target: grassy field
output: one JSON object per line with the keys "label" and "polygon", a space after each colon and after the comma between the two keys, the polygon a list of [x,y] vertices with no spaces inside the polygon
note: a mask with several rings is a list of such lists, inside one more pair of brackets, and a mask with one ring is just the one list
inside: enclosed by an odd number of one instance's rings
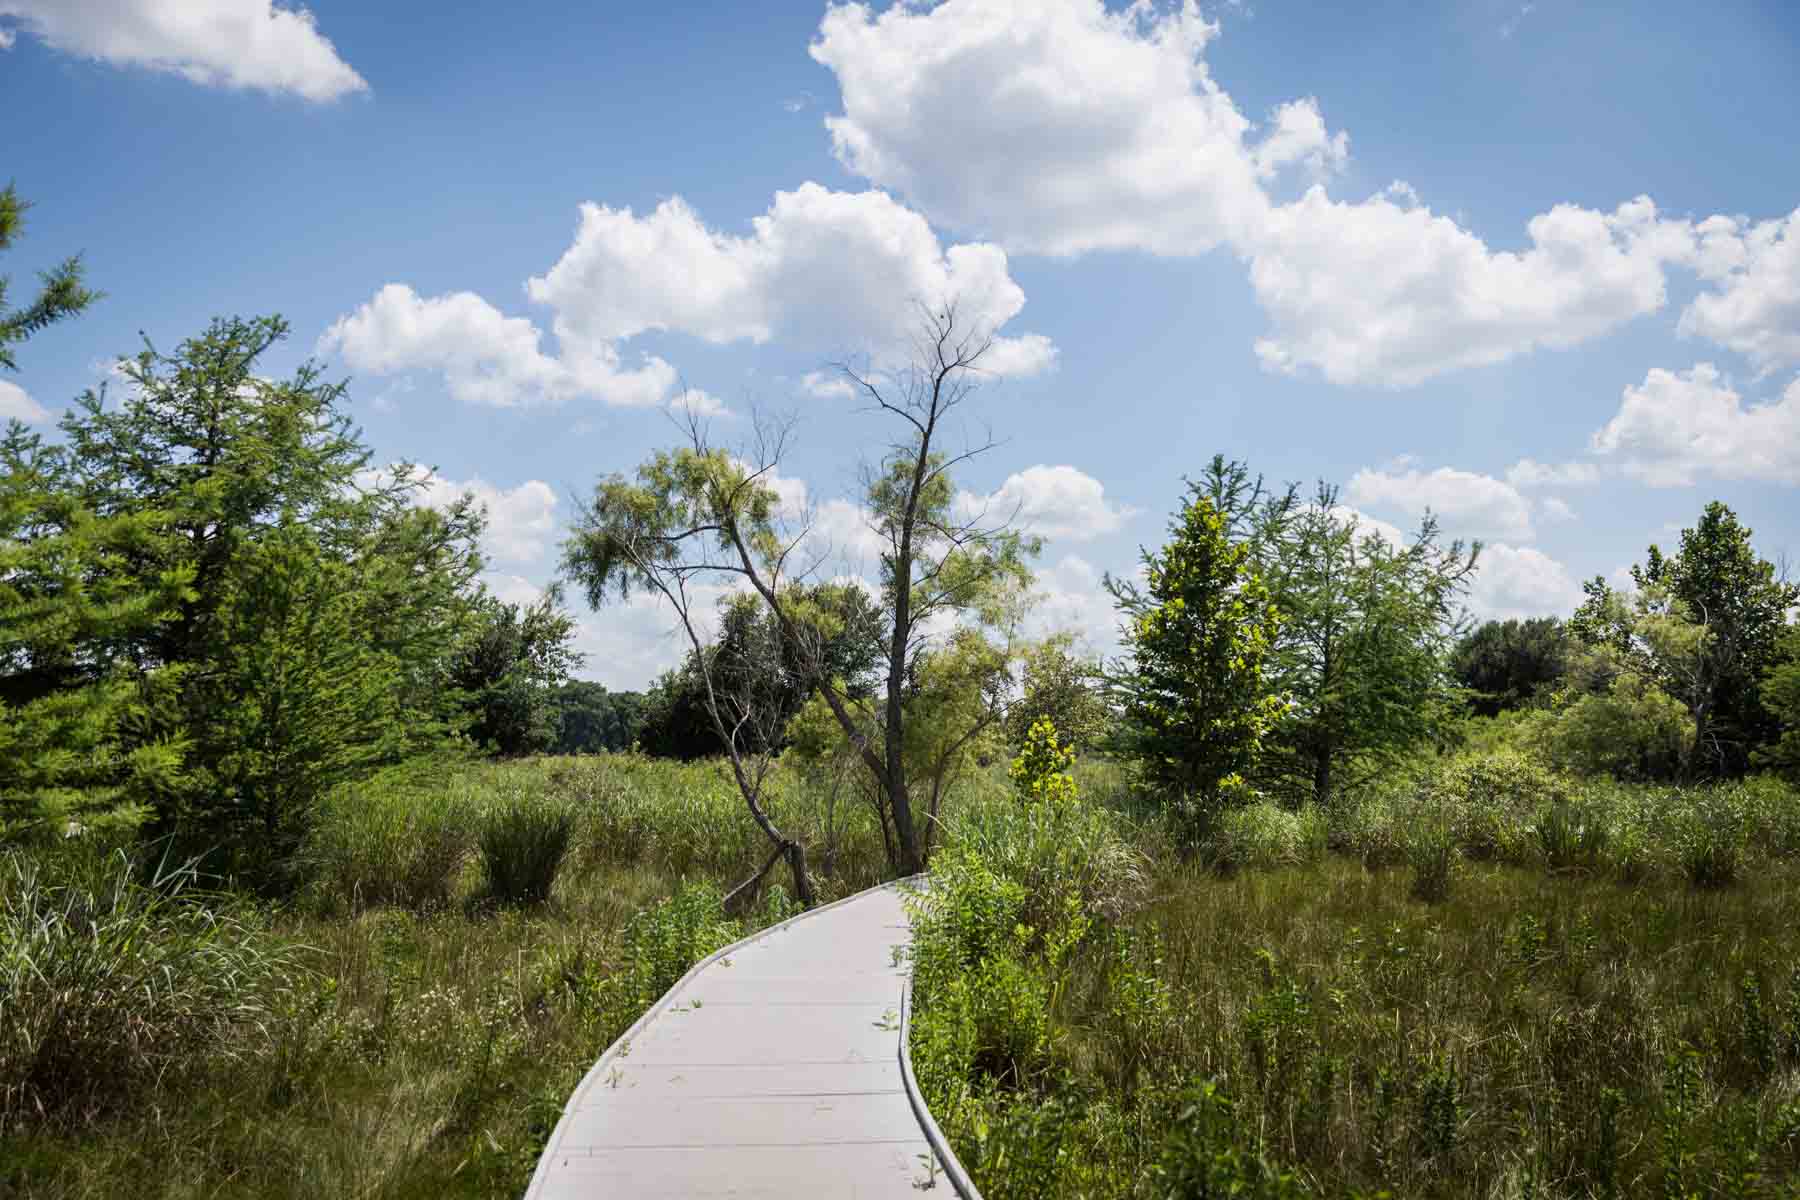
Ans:
{"label": "grassy field", "polygon": [[[1116,765],[1084,762],[1066,789],[1021,796],[998,767],[963,783],[932,891],[920,904],[914,1053],[933,1107],[989,1197],[1412,1196],[1787,1196],[1800,1173],[1800,795],[1771,779],[1701,790],[1631,788],[1565,779],[1501,751],[1418,763],[1329,812],[1252,806],[1219,822],[1198,857],[1184,857]],[[721,916],[721,892],[760,864],[758,836],[718,768],[621,756],[439,765],[390,774],[334,797],[308,841],[302,889],[278,907],[146,880],[144,866],[75,855],[0,864],[0,1196],[489,1196],[518,1194],[569,1092],[592,1059],[698,956],[793,909],[774,887],[737,921]],[[886,867],[879,830],[868,809],[798,777],[778,774],[771,801],[777,820],[807,839],[825,900],[879,881]]]}
{"label": "grassy field", "polygon": [[1065,844],[1102,836],[1070,833],[1072,819],[1027,814],[953,835],[922,917],[915,1049],[932,1106],[989,1199],[1046,1196],[1783,1196],[1800,1194],[1800,870],[1787,835],[1800,795],[1771,781],[1693,792],[1588,786],[1505,760],[1437,764],[1334,813],[1235,813],[1214,838],[1211,860],[1182,863],[1158,851],[1152,831],[1114,821],[1111,836],[1139,862],[1059,888]]}
{"label": "grassy field", "polygon": [[[475,1197],[518,1194],[574,1083],[599,1052],[703,953],[793,910],[775,888],[740,922],[720,917],[720,893],[761,864],[754,830],[729,784],[712,765],[685,766],[622,756],[442,768],[391,775],[336,797],[309,846],[311,884],[280,909],[193,891],[168,901],[107,863],[0,861],[0,1196]],[[832,862],[817,882],[826,899],[878,880],[883,862],[878,829],[866,811],[834,811],[784,780],[774,810]],[[514,841],[553,842],[565,826],[567,850],[546,904],[516,904],[494,895],[492,858]]]}

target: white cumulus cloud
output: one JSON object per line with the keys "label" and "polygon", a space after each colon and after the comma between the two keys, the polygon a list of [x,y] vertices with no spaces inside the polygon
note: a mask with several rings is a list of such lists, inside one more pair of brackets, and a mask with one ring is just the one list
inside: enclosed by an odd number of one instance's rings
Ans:
{"label": "white cumulus cloud", "polygon": [[1078,555],[1068,554],[1038,570],[1033,594],[1034,604],[1026,620],[1026,631],[1036,636],[1067,632],[1075,633],[1087,651],[1105,656],[1117,655],[1120,651],[1117,609],[1103,587],[1103,572]]}
{"label": "white cumulus cloud", "polygon": [[1254,349],[1268,370],[1317,373],[1338,384],[1399,388],[1542,349],[1570,348],[1665,306],[1668,268],[1693,268],[1719,285],[1690,306],[1682,327],[1775,364],[1800,357],[1800,241],[1787,222],[1668,219],[1644,196],[1605,210],[1561,203],[1528,218],[1519,249],[1501,248],[1423,203],[1415,189],[1399,181],[1367,200],[1336,199],[1319,183],[1291,203],[1276,203],[1277,175],[1296,167],[1321,180],[1346,163],[1349,137],[1328,128],[1316,98],[1279,105],[1258,129],[1212,76],[1204,55],[1219,32],[1193,1],[1108,8],[1101,0],[946,0],[941,3],[833,4],[822,19],[810,53],[838,77],[842,110],[826,120],[839,159],[852,171],[906,197],[930,219],[1015,250],[1066,256],[1106,249],[1189,256],[1224,246],[1246,262],[1255,294],[1272,324]]}
{"label": "white cumulus cloud", "polygon": [[1641,385],[1625,387],[1617,414],[1591,438],[1595,452],[1617,459],[1625,470],[1656,486],[1686,486],[1702,475],[1793,484],[1800,483],[1800,377],[1790,383],[1778,399],[1749,405],[1712,363],[1699,363],[1686,372],[1652,368]]}
{"label": "white cumulus cloud", "polygon": [[967,517],[996,522],[1010,520],[1021,530],[1049,538],[1087,540],[1117,531],[1137,510],[1107,499],[1102,483],[1071,465],[1039,465],[1011,475],[992,495],[980,496],[966,491],[958,495],[958,509]]}
{"label": "white cumulus cloud", "polygon": [[1689,252],[1685,228],[1660,220],[1650,199],[1639,197],[1608,214],[1564,204],[1532,218],[1527,227],[1532,246],[1521,252],[1497,251],[1449,218],[1379,195],[1358,203],[1335,201],[1315,185],[1298,202],[1274,208],[1250,249],[1250,281],[1274,328],[1255,348],[1266,367],[1286,373],[1313,368],[1335,383],[1406,387],[1454,369],[1497,363],[1538,347],[1568,348],[1660,308],[1665,300],[1665,264]]}
{"label": "white cumulus cloud", "polygon": [[[267,0],[0,0],[0,17],[13,18],[21,29],[63,53],[113,64],[178,74],[197,84],[295,94],[309,101],[324,102],[367,89],[368,85],[318,29],[312,13],[303,7],[286,7]],[[0,31],[0,48],[12,45],[15,30]]]}
{"label": "white cumulus cloud", "polygon": [[[529,296],[555,311],[554,330],[564,347],[606,348],[649,330],[677,331],[717,343],[745,340],[760,344],[778,335],[822,351],[842,353],[899,348],[917,324],[917,306],[956,302],[960,317],[973,328],[995,331],[1022,311],[1026,296],[1010,276],[1005,251],[985,242],[943,246],[924,218],[878,190],[847,194],[808,183],[776,194],[768,211],[752,220],[748,237],[712,230],[678,197],[639,217],[627,209],[585,203],[574,242],[549,272],[528,282]],[[1050,366],[1054,354],[1043,338],[1017,342],[1002,336],[997,345],[1004,373],[1029,374]]]}
{"label": "white cumulus cloud", "polygon": [[1565,501],[1558,497],[1544,497],[1538,503],[1539,512],[1547,519],[1556,522],[1565,522],[1575,520],[1577,515],[1574,509]]}
{"label": "white cumulus cloud", "polygon": [[1344,495],[1352,506],[1390,510],[1415,518],[1428,509],[1437,515],[1446,533],[1456,537],[1526,540],[1534,536],[1530,503],[1512,484],[1483,474],[1443,467],[1427,472],[1416,469],[1393,471],[1363,469],[1352,475]]}
{"label": "white cumulus cloud", "polygon": [[1537,549],[1498,543],[1483,547],[1467,599],[1469,609],[1477,618],[1498,620],[1567,615],[1584,599],[1579,584],[1562,563]]}
{"label": "white cumulus cloud", "polygon": [[[678,197],[643,216],[597,204],[584,204],[574,242],[546,273],[527,281],[528,297],[549,309],[556,348],[547,351],[540,326],[526,317],[509,316],[471,291],[423,298],[406,284],[390,283],[354,311],[339,318],[320,339],[321,352],[339,352],[352,368],[381,373],[431,369],[442,373],[452,394],[465,401],[506,406],[587,395],[616,406],[664,403],[677,380],[674,366],[652,355],[627,368],[622,347],[649,331],[673,331],[716,343],[776,339],[826,354],[870,354],[878,364],[903,354],[920,318],[919,305],[954,304],[960,326],[993,337],[982,367],[991,374],[1024,376],[1052,368],[1057,350],[1046,337],[996,333],[1024,308],[1025,294],[1009,274],[1005,252],[990,243],[942,245],[923,217],[879,192],[841,193],[809,183],[778,195],[745,237],[712,230]],[[829,379],[816,371],[802,386],[833,393]]]}
{"label": "white cumulus cloud", "polygon": [[617,350],[605,344],[585,348],[585,352],[553,356],[542,350],[540,330],[527,318],[508,316],[471,291],[423,298],[406,284],[388,283],[372,299],[336,321],[321,338],[320,351],[340,353],[351,368],[384,375],[415,370],[440,371],[451,394],[462,401],[506,407],[591,394],[613,405],[658,404],[669,394],[677,379],[674,368],[659,358],[649,357],[637,369],[623,370]]}
{"label": "white cumulus cloud", "polygon": [[1800,364],[1800,208],[1786,217],[1752,224],[1737,218],[1712,217],[1697,226],[1699,241],[1697,268],[1717,286],[1698,295],[1683,313],[1679,327],[1682,334],[1697,335],[1744,354],[1764,369]]}
{"label": "white cumulus cloud", "polygon": [[43,423],[49,421],[49,413],[23,388],[9,381],[0,379],[0,420],[16,419],[28,424]]}
{"label": "white cumulus cloud", "polygon": [[1064,255],[1099,249],[1146,249],[1161,253],[1194,253],[1239,240],[1259,225],[1267,202],[1259,181],[1266,168],[1336,153],[1337,142],[1313,137],[1305,109],[1281,109],[1262,164],[1254,158],[1251,124],[1212,79],[1201,52],[1218,31],[1191,1],[1164,11],[1143,3],[1113,12],[1098,0],[950,0],[934,6],[897,3],[877,15],[864,3],[828,7],[810,50],[814,58],[837,74],[843,111],[826,119],[838,157],[850,170],[907,197],[936,221],[1000,241],[1007,248]]}
{"label": "white cumulus cloud", "polygon": [[1517,488],[1527,488],[1551,486],[1581,486],[1599,482],[1604,472],[1598,464],[1584,462],[1544,463],[1528,458],[1520,460],[1508,469],[1505,477],[1507,482]]}
{"label": "white cumulus cloud", "polygon": [[1272,130],[1251,153],[1259,177],[1266,180],[1278,174],[1282,168],[1295,164],[1304,165],[1313,176],[1328,175],[1343,168],[1349,157],[1348,134],[1341,131],[1333,135],[1328,131],[1316,98],[1309,97],[1286,103],[1277,108],[1272,119]]}
{"label": "white cumulus cloud", "polygon": [[811,396],[827,399],[850,399],[856,396],[856,387],[839,373],[815,370],[805,373],[800,380],[801,390]]}

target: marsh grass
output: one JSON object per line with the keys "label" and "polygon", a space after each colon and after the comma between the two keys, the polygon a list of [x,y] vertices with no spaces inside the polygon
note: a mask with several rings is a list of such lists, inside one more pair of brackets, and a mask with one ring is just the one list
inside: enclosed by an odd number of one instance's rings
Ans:
{"label": "marsh grass", "polygon": [[572,804],[565,798],[520,791],[481,812],[477,843],[485,874],[487,898],[503,904],[540,904],[547,901],[569,849],[577,817]]}
{"label": "marsh grass", "polygon": [[[1772,779],[1711,789],[1629,788],[1567,779],[1503,755],[1423,763],[1330,810],[1249,809],[1222,822],[1210,854],[1183,860],[1125,770],[1103,762],[1075,766],[1082,806],[1024,810],[1001,769],[968,776],[955,798],[942,862],[963,872],[914,1032],[935,1112],[990,1196],[1351,1195],[1443,1196],[1782,1195],[1800,1173],[1800,799]],[[0,1196],[443,1197],[517,1195],[580,1073],[691,961],[722,942],[793,911],[779,886],[737,922],[720,914],[716,897],[761,862],[759,837],[718,767],[619,756],[431,766],[382,776],[333,796],[310,830],[303,893],[277,909],[81,865],[1,875],[6,999],[0,1017],[10,1114],[0,1135]],[[833,855],[818,889],[827,900],[882,879],[886,860],[873,814],[777,771],[768,800],[779,824]],[[525,801],[568,815],[567,846],[539,904],[491,905],[480,834]],[[1453,853],[1454,886],[1431,904],[1412,897],[1413,851],[1424,828]],[[106,1077],[32,1068],[60,1055],[106,1066]]]}
{"label": "marsh grass", "polygon": [[[1769,778],[1709,788],[1634,788],[1557,776],[1515,756],[1426,762],[1324,814],[1247,808],[1220,821],[1207,852],[1186,859],[1150,842],[1148,900],[1114,918],[1091,905],[1047,936],[1007,939],[1003,928],[1024,906],[1020,877],[1001,856],[980,855],[988,880],[947,855],[939,923],[920,927],[935,975],[915,1017],[913,1051],[936,1113],[989,1200],[1011,1197],[1370,1196],[1788,1196],[1800,1194],[1800,864],[1793,835],[1800,793]],[[942,967],[943,945],[978,946],[959,981]]]}
{"label": "marsh grass", "polygon": [[424,912],[448,905],[470,856],[478,798],[465,780],[473,765],[450,761],[393,771],[370,782],[342,788],[327,797],[312,824],[301,852],[301,872],[309,881],[306,900],[327,913],[393,906]]}
{"label": "marsh grass", "polygon": [[223,1060],[257,1052],[295,956],[291,948],[266,936],[262,914],[238,899],[199,891],[192,868],[166,864],[149,869],[122,852],[89,859],[77,854],[0,856],[0,1134],[40,1121],[82,1126],[176,1083],[211,1055]]}
{"label": "marsh grass", "polygon": [[[389,773],[334,795],[313,823],[303,860],[306,888],[279,909],[166,888],[96,893],[93,901],[0,874],[0,949],[10,990],[0,1004],[0,1065],[14,1119],[0,1129],[0,1197],[493,1197],[519,1194],[573,1087],[596,1056],[698,956],[795,909],[780,887],[770,886],[747,917],[726,921],[718,897],[759,863],[758,834],[714,764],[684,765],[618,757],[427,765]],[[480,836],[530,804],[567,818],[567,845],[541,903],[490,904]],[[780,819],[810,838],[832,825],[839,870],[818,880],[827,898],[882,879],[886,866],[874,818],[843,809],[829,819],[814,794],[783,778],[771,802]],[[536,896],[554,838],[524,837],[511,894]],[[84,1063],[85,1074],[31,1068],[55,1042],[43,1029],[62,1030],[57,1060]],[[90,929],[64,919],[69,912],[101,914]],[[47,1077],[70,1095],[52,1104],[42,1088]],[[168,995],[141,989],[168,979]]]}
{"label": "marsh grass", "polygon": [[[1221,876],[1200,864],[1162,869],[1151,902],[1115,931],[1094,933],[1066,961],[1029,1087],[970,1072],[951,1129],[987,1196],[1377,1195],[1416,1196],[1787,1196],[1800,1180],[1800,869],[1779,862],[1733,888],[1692,888],[1674,880],[1638,885],[1497,863],[1466,863],[1448,897],[1426,906],[1413,897],[1409,873],[1331,857],[1305,865]],[[1050,1100],[1067,1116],[1046,1133]],[[1045,1175],[1043,1153],[1062,1165]]]}

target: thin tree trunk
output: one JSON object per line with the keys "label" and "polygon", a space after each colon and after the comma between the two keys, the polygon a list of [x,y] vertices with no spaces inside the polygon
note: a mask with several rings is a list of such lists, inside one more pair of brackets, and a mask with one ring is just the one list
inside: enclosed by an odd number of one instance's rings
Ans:
{"label": "thin tree trunk", "polygon": [[[902,876],[916,875],[921,869],[915,829],[912,821],[903,754],[904,723],[903,694],[906,647],[910,636],[911,548],[911,521],[909,512],[895,564],[895,601],[894,630],[890,646],[885,719],[885,782],[895,823],[899,850],[898,860],[894,865]],[[922,452],[919,461],[921,469],[925,461]]]}
{"label": "thin tree trunk", "polygon": [[816,896],[812,887],[807,869],[804,845],[796,841],[791,841],[786,844],[785,850],[794,884],[796,898],[803,907],[810,909],[816,904]]}

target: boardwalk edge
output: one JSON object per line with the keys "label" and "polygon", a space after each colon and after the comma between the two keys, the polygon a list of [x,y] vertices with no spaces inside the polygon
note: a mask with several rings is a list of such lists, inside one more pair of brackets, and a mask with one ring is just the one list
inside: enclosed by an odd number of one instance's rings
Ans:
{"label": "boardwalk edge", "polygon": [[[981,1194],[963,1167],[931,1113],[918,1086],[910,1054],[910,1022],[912,1007],[912,973],[908,971],[902,989],[899,1050],[898,1054],[904,1089],[919,1124],[948,1181],[960,1200],[982,1200]],[[924,877],[916,876],[901,882],[909,884]]]}

